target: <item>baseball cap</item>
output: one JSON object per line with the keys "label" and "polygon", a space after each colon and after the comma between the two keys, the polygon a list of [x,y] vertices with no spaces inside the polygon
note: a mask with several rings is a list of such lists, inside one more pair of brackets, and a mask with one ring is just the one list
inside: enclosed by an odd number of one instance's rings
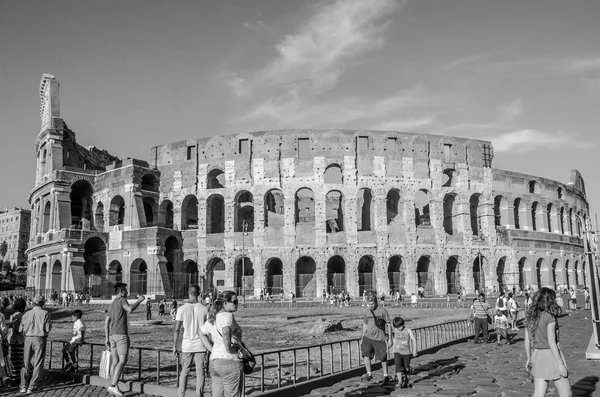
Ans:
{"label": "baseball cap", "polygon": [[38,295],[33,298],[33,302],[36,304],[41,304],[45,302],[45,298],[41,295]]}

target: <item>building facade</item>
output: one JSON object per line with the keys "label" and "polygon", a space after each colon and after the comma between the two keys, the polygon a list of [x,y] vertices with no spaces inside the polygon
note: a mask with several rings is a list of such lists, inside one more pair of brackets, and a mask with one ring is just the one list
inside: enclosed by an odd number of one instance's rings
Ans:
{"label": "building facade", "polygon": [[31,219],[29,210],[18,208],[12,208],[10,209],[0,210],[0,244],[6,243],[7,250],[4,258],[0,258],[3,261],[1,270],[5,271],[9,270],[15,270],[19,267],[25,267],[27,263],[27,257],[26,252],[30,236],[30,225]]}
{"label": "building facade", "polygon": [[32,214],[28,285],[47,293],[57,289],[89,292],[96,296],[108,296],[115,281],[129,282],[131,290],[159,297],[185,296],[188,283],[200,282],[206,290],[235,289],[249,296],[258,296],[263,287],[273,293],[294,291],[297,297],[320,297],[324,291],[347,291],[355,298],[368,288],[384,293],[397,289],[409,294],[422,285],[428,294],[447,294],[464,287],[468,292],[561,285],[581,287],[587,283],[581,232],[589,213],[583,178],[573,169],[569,183],[493,168],[493,149],[490,141],[389,131],[307,130],[262,131],[175,142],[151,148],[150,160],[119,159],[100,149],[78,145],[72,132],[60,117],[58,80],[45,74],[40,85],[42,127],[36,142],[37,166],[36,184],[30,196]]}

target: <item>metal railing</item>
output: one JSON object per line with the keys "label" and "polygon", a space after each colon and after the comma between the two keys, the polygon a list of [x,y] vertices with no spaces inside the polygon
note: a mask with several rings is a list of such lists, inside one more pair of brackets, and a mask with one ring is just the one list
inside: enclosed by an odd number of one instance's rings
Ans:
{"label": "metal railing", "polygon": [[[297,384],[362,366],[363,364],[360,349],[361,337],[346,340],[265,352],[256,354],[257,364],[253,373],[245,376],[245,395]],[[180,365],[178,360],[169,349],[131,346],[128,362],[123,374],[122,380],[158,384],[175,387],[180,373]],[[413,328],[417,342],[417,348],[419,352],[473,336],[473,324],[465,319],[436,325]],[[105,345],[97,343],[86,343],[79,348],[79,373],[94,375],[98,374],[102,351],[106,349]],[[48,369],[62,369],[64,365],[62,350],[67,341],[49,340],[47,344],[47,357]]]}

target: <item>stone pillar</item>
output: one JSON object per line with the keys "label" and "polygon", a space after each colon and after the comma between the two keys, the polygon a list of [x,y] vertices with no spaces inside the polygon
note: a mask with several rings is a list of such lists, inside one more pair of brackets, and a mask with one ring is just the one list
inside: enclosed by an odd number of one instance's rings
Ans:
{"label": "stone pillar", "polygon": [[326,192],[321,191],[323,190],[319,190],[315,192],[315,234],[316,242],[315,247],[321,247],[326,245],[326,201],[325,196]]}

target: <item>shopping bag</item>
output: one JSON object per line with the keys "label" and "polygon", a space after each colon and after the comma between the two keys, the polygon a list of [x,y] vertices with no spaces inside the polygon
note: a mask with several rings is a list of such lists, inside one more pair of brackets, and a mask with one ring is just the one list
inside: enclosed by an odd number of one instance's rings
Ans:
{"label": "shopping bag", "polygon": [[102,353],[100,364],[99,372],[99,376],[104,379],[109,379],[110,377],[111,359],[111,352],[108,350],[104,350]]}

